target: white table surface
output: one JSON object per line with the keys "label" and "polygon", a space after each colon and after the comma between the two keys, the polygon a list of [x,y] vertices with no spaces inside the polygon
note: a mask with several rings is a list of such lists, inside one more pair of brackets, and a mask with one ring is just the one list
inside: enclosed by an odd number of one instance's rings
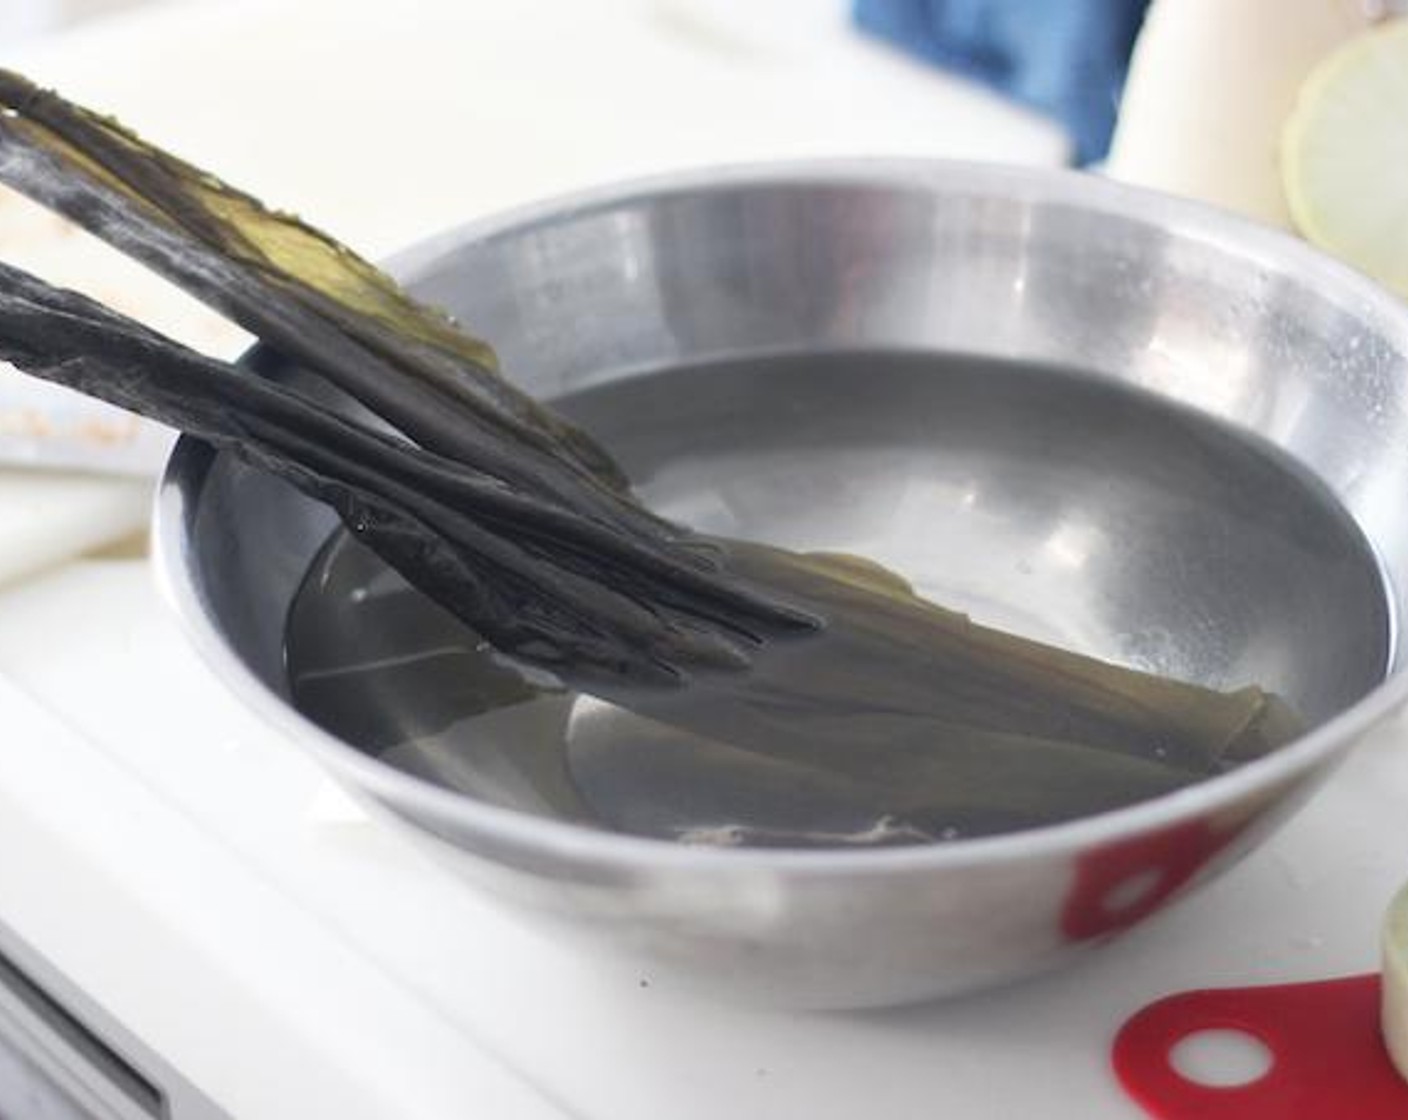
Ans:
{"label": "white table surface", "polygon": [[[1150,999],[1183,987],[1319,977],[1374,968],[1380,913],[1408,870],[1408,732],[1397,723],[1373,735],[1302,814],[1251,860],[1150,927],[1062,974],[977,998],[886,1013],[796,1016],[728,1010],[596,965],[544,941],[451,880],[396,829],[339,812],[323,778],[301,754],[241,709],[193,656],[152,591],[145,563],[80,561],[14,584],[0,596],[0,713],[14,731],[0,742],[0,852],[33,851],[33,859],[0,858],[0,896],[21,933],[238,1116],[308,1116],[307,1101],[278,1091],[324,1070],[323,1116],[441,1117],[473,1107],[504,1120],[570,1115],[615,1120],[929,1119],[935,1116],[1091,1120],[1136,1116],[1107,1074],[1107,1043],[1122,1019]],[[1051,128],[963,86],[847,42],[834,21],[804,50],[771,25],[701,26],[685,2],[335,3],[299,4],[188,4],[118,22],[12,59],[278,203],[302,211],[374,255],[475,213],[617,175],[711,161],[794,154],[949,154],[1037,163],[1059,162],[1064,144]],[[143,289],[136,309],[221,343],[217,327]],[[251,1032],[237,1054],[220,1041],[274,1008],[286,1022],[279,1046]],[[182,978],[211,1001],[221,1030],[190,1031]],[[493,158],[479,163],[464,145],[428,145],[431,134],[473,138]],[[166,975],[150,973],[151,938],[160,936]],[[115,967],[112,947],[133,944],[130,968]],[[73,906],[90,907],[91,927],[72,923]]]}

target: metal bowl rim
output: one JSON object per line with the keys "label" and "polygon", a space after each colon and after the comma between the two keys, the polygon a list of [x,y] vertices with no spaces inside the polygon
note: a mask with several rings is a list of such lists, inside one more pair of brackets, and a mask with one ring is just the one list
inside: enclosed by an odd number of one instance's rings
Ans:
{"label": "metal bowl rim", "polygon": [[[755,872],[773,869],[806,874],[919,871],[1048,857],[1168,827],[1300,778],[1325,765],[1408,699],[1408,672],[1392,675],[1363,698],[1288,747],[1230,772],[1149,801],[1063,823],[949,844],[872,849],[736,849],[697,847],[583,827],[484,803],[381,764],[313,723],[271,690],[235,655],[211,621],[192,573],[188,514],[219,454],[201,440],[183,436],[174,447],[158,487],[153,521],[153,557],[158,585],[198,652],[236,694],[275,727],[312,750],[335,774],[348,773],[363,790],[432,819],[458,819],[476,832],[565,860],[646,869]],[[391,256],[388,268],[407,277],[454,247],[649,199],[751,188],[798,186],[928,190],[1072,206],[1086,211],[1155,225],[1169,234],[1216,243],[1254,260],[1261,260],[1356,305],[1408,357],[1408,305],[1363,275],[1287,234],[1208,205],[1075,172],[945,160],[868,158],[779,161],[698,169],[633,179],[542,200],[453,227]]]}

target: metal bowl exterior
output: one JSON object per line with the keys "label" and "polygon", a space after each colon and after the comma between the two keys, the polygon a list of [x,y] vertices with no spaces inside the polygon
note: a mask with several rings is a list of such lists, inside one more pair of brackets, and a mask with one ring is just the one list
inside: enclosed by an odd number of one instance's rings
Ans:
{"label": "metal bowl exterior", "polygon": [[[1408,580],[1408,307],[1298,242],[1214,211],[1077,175],[940,163],[875,161],[738,168],[633,184],[551,203],[449,233],[401,257],[397,269],[416,289],[495,341],[506,366],[532,393],[549,397],[639,371],[739,355],[867,349],[958,352],[1069,366],[1133,384],[1256,433],[1289,453],[1334,491],[1375,547],[1395,596]],[[173,455],[158,502],[157,561],[167,593],[199,648],[232,687],[353,789],[415,827],[441,857],[513,904],[650,969],[667,970],[717,994],[782,1006],[855,1007],[914,1001],[971,989],[1051,966],[1134,925],[1242,856],[1309,795],[1341,753],[1405,697],[1398,663],[1386,683],[1291,747],[1236,772],[1153,802],[1051,828],[946,846],[868,851],[703,850],[582,829],[475,802],[390,769],[320,731],[287,704],[282,683],[282,625],[287,603],[332,517],[277,483],[186,439]]]}

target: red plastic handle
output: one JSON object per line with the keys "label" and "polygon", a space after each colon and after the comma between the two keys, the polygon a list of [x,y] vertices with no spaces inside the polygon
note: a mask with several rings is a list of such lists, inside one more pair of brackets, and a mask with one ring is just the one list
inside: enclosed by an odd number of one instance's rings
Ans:
{"label": "red plastic handle", "polygon": [[[1377,974],[1295,985],[1187,992],[1160,1000],[1134,1015],[1119,1032],[1113,1048],[1114,1069],[1125,1090],[1153,1117],[1173,1120],[1408,1120],[1408,1083],[1399,1077],[1388,1055],[1380,1030],[1381,983]],[[1267,1073],[1243,1086],[1222,1087],[1200,1084],[1187,1078],[1172,1066],[1171,1052],[1184,1038],[1209,1030],[1242,1031],[1265,1044],[1273,1062]]]}

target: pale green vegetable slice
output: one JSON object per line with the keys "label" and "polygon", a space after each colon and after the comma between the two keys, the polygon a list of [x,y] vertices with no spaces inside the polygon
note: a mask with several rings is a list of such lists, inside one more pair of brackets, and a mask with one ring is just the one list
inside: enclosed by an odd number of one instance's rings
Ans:
{"label": "pale green vegetable slice", "polygon": [[1308,77],[1284,129],[1282,141],[1282,176],[1287,199],[1296,226],[1307,239],[1353,265],[1401,295],[1408,297],[1408,20],[1397,20],[1358,36],[1326,58]]}

